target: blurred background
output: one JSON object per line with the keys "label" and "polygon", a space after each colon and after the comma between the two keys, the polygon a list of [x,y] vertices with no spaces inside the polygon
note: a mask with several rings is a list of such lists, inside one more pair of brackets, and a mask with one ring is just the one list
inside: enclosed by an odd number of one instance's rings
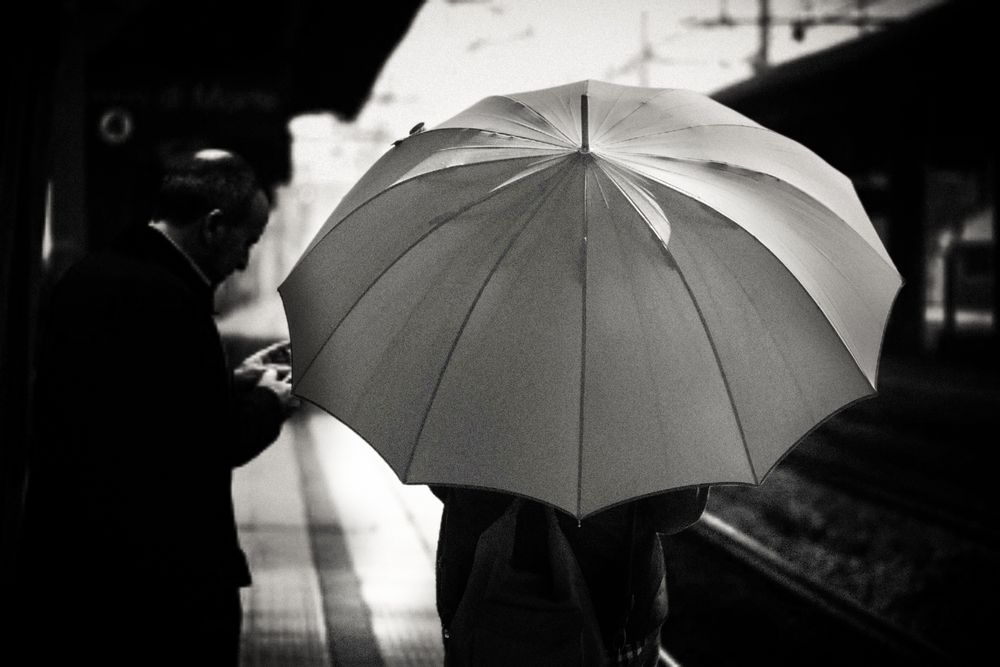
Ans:
{"label": "blurred background", "polygon": [[[247,269],[224,284],[218,296],[219,324],[234,360],[259,345],[288,336],[277,288],[343,195],[390,146],[421,121],[430,129],[487,95],[520,92],[584,79],[703,92],[805,145],[849,176],[905,282],[890,319],[880,369],[878,397],[851,407],[812,433],[760,489],[724,488],[713,494],[710,523],[667,554],[676,579],[674,612],[664,639],[679,664],[729,664],[707,629],[750,642],[763,624],[780,631],[794,649],[841,659],[832,644],[937,658],[971,656],[997,618],[989,602],[1000,590],[995,493],[997,407],[997,139],[989,78],[996,52],[991,3],[961,0],[442,0],[342,4],[311,0],[272,0],[249,7],[231,0],[50,1],[33,4],[19,21],[5,21],[0,212],[0,429],[3,484],[3,583],[10,577],[30,443],[33,354],[48,287],[73,261],[130,225],[145,223],[162,162],[176,150],[210,145],[232,148],[249,157],[273,194],[272,220]],[[435,500],[394,487],[378,460],[368,465],[401,510],[386,539],[411,524],[417,549],[433,564]],[[337,466],[310,458],[316,429],[338,429],[328,416],[311,415],[286,437],[293,483],[307,484],[311,468]],[[306,542],[305,568],[318,569],[319,616],[326,616],[326,642],[334,630],[315,539]],[[419,586],[405,608],[434,635],[433,590]],[[256,506],[267,477],[254,468],[239,483],[244,506]],[[354,435],[340,430],[336,446],[315,448],[319,456],[364,457],[362,443],[342,444]],[[312,491],[303,491],[300,524],[308,534]],[[423,659],[435,662],[437,638],[422,636]],[[251,511],[242,528],[268,549]],[[360,586],[358,594],[375,619],[379,602]],[[755,578],[784,583],[780,593],[756,586]],[[714,557],[721,576],[693,567]]]}

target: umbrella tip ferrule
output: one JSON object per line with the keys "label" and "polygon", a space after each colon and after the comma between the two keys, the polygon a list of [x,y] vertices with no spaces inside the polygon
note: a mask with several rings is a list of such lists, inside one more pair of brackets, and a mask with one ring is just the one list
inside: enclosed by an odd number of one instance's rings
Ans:
{"label": "umbrella tip ferrule", "polygon": [[581,147],[579,150],[580,153],[586,154],[590,152],[589,139],[589,104],[588,97],[585,93],[581,98]]}

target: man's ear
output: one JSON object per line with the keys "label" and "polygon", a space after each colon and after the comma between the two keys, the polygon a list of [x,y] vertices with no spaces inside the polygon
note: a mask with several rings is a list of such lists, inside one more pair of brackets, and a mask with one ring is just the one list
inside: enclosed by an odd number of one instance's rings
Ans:
{"label": "man's ear", "polygon": [[223,214],[220,209],[216,208],[205,214],[201,227],[202,239],[209,247],[213,247],[220,233],[220,228],[222,224]]}

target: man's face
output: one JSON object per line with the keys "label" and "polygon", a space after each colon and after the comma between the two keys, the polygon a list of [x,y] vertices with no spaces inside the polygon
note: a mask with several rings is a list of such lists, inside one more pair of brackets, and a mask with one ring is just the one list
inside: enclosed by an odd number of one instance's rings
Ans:
{"label": "man's face", "polygon": [[219,226],[212,266],[213,280],[220,283],[236,271],[242,271],[247,267],[251,249],[261,237],[268,221],[269,209],[267,198],[262,192],[258,192],[251,206],[246,220],[241,224],[228,225],[224,223]]}

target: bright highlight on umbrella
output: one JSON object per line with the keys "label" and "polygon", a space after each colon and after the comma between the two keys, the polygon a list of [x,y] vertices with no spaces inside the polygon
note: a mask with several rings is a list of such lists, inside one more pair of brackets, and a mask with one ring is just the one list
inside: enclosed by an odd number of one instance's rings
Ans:
{"label": "bright highlight on umbrella", "polygon": [[800,438],[833,412],[874,391],[882,334],[901,280],[847,178],[804,147],[697,93],[585,81],[544,90],[486,98],[438,127],[410,136],[388,151],[343,199],[280,288],[290,328],[296,394],[321,406],[356,431],[379,452],[404,482],[465,485],[500,490],[544,501],[580,518],[634,497],[698,484],[758,483]]}

